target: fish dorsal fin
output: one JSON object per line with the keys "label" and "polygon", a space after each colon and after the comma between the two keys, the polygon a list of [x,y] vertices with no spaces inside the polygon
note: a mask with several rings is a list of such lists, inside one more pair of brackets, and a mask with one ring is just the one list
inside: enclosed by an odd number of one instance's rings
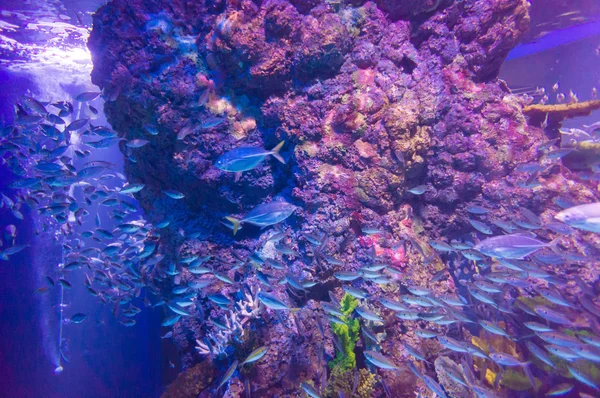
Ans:
{"label": "fish dorsal fin", "polygon": [[535,238],[537,235],[535,233],[531,232],[516,232],[518,233],[509,234],[512,236],[524,237],[531,238]]}

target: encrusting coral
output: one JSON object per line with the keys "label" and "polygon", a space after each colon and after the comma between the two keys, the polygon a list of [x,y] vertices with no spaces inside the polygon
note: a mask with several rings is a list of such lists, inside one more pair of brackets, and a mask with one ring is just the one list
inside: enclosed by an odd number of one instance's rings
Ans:
{"label": "encrusting coral", "polygon": [[202,390],[203,390],[213,382],[215,369],[209,360],[203,360],[203,361],[190,368],[187,369],[178,375],[176,380],[170,384],[166,390],[161,396],[161,398],[196,398]]}

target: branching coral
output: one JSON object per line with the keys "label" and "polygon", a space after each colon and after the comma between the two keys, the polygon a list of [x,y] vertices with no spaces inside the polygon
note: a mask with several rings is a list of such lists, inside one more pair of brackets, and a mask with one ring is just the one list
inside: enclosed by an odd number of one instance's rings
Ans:
{"label": "branching coral", "polygon": [[344,351],[337,354],[336,358],[328,364],[332,368],[339,367],[344,370],[350,370],[354,368],[356,364],[354,349],[359,336],[360,324],[358,320],[351,317],[352,313],[358,305],[358,300],[350,295],[349,294],[345,294],[341,302],[341,312],[345,315],[341,318],[344,322],[344,324],[331,324],[333,332],[337,337]]}
{"label": "branching coral", "polygon": [[576,117],[590,115],[592,111],[600,109],[600,99],[591,101],[563,104],[544,105],[540,104],[530,105],[523,108],[523,113],[530,118],[529,123],[536,126],[541,125],[547,116],[549,126],[558,126],[563,120]]}
{"label": "branching coral", "polygon": [[228,315],[225,319],[224,328],[215,333],[214,330],[208,333],[203,342],[199,340],[196,340],[197,344],[196,349],[201,355],[208,355],[217,356],[225,353],[231,339],[235,335],[241,335],[243,331],[242,323],[240,322],[236,313],[230,310]]}
{"label": "branching coral", "polygon": [[[264,308],[262,302],[258,299],[257,294],[261,291],[260,287],[257,287],[256,292],[244,292],[245,300],[241,300],[236,302],[236,303],[239,308],[239,313],[244,317],[249,319],[258,318],[262,312]],[[241,322],[245,323],[245,320]]]}
{"label": "branching coral", "polygon": [[264,308],[257,296],[260,291],[260,287],[258,287],[255,292],[244,292],[245,299],[238,301],[236,311],[230,310],[223,325],[217,325],[220,329],[216,332],[213,330],[208,333],[204,339],[204,341],[196,340],[197,345],[196,348],[199,354],[204,355],[218,356],[224,354],[232,338],[237,338],[243,334],[243,325],[250,319],[257,318],[262,312]]}

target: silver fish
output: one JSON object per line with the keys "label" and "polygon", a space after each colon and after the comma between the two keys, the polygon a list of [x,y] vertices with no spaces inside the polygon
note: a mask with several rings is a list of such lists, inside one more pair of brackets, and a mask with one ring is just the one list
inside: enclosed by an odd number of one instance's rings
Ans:
{"label": "silver fish", "polygon": [[253,169],[259,165],[267,156],[272,155],[281,162],[285,164],[285,160],[280,156],[279,152],[286,141],[282,141],[275,147],[271,150],[266,150],[261,148],[245,147],[236,148],[224,154],[215,162],[215,166],[221,170],[231,172],[240,172]]}
{"label": "silver fish", "polygon": [[235,235],[241,224],[246,223],[262,227],[273,225],[283,221],[293,214],[293,213],[297,208],[297,206],[291,204],[283,201],[275,201],[268,203],[259,205],[245,215],[243,218],[239,219],[229,216],[225,218],[233,224],[233,234]]}
{"label": "silver fish", "polygon": [[541,249],[554,246],[555,242],[550,243],[550,244],[542,242],[524,234],[512,234],[488,238],[478,243],[474,249],[488,256],[497,258],[510,259],[521,259]]}
{"label": "silver fish", "polygon": [[399,369],[397,365],[396,365],[391,361],[380,353],[375,351],[364,351],[365,358],[371,363],[376,366],[382,369],[393,370]]}
{"label": "silver fish", "polygon": [[600,233],[600,202],[594,203],[575,206],[564,210],[558,213],[555,218],[564,223],[574,228],[597,233]]}

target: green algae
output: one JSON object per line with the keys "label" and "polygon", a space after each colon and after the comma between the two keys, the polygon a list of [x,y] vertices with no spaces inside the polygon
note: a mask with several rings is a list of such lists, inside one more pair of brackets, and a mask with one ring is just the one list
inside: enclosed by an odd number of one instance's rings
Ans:
{"label": "green algae", "polygon": [[340,370],[345,371],[355,368],[356,364],[356,359],[354,349],[359,337],[360,325],[359,320],[351,318],[354,310],[358,305],[358,300],[349,294],[345,294],[341,302],[341,312],[345,315],[341,318],[344,324],[339,324],[331,323],[332,330],[338,339],[344,352],[337,351],[335,359],[331,361],[329,365],[332,371],[336,368],[340,368]]}

